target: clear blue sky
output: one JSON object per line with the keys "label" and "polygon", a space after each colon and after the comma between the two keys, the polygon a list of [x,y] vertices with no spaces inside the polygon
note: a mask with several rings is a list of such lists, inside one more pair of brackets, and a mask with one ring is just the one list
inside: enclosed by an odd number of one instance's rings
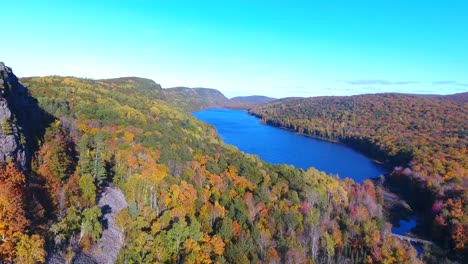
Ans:
{"label": "clear blue sky", "polygon": [[276,97],[330,95],[344,95],[378,92],[439,93],[445,94],[468,91],[468,1],[406,1],[393,0],[353,1],[237,0],[227,1],[127,0],[66,1],[62,0],[1,1],[1,25],[0,60],[12,67],[18,76],[69,75],[96,79],[127,76],[139,76],[153,79],[164,87],[181,86],[217,88],[228,96],[260,94]]}

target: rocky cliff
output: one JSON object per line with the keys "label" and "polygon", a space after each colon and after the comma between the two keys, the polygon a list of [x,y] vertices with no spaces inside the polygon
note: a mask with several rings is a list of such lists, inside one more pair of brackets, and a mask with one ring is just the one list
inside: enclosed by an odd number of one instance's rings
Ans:
{"label": "rocky cliff", "polygon": [[5,162],[10,161],[15,163],[24,170],[28,170],[31,154],[37,147],[38,141],[43,133],[45,123],[50,120],[50,116],[46,114],[43,110],[39,108],[37,100],[32,97],[26,87],[19,82],[17,77],[13,73],[11,68],[7,67],[4,63],[0,62],[0,162]]}

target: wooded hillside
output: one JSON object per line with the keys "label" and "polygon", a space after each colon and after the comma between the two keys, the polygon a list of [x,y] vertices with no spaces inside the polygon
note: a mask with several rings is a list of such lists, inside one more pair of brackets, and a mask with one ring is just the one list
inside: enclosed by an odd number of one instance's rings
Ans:
{"label": "wooded hillside", "polygon": [[[347,259],[353,262],[417,263],[416,252],[410,245],[392,236],[382,214],[382,192],[367,180],[361,187],[350,180],[340,181],[313,169],[305,171],[282,165],[267,164],[256,157],[243,154],[236,149],[221,142],[213,128],[195,119],[188,113],[172,108],[158,97],[126,82],[102,81],[57,77],[22,79],[43,108],[57,118],[48,128],[40,148],[34,157],[31,175],[39,179],[34,188],[50,198],[43,208],[29,217],[36,219],[26,230],[30,233],[38,233],[45,238],[46,251],[57,250],[67,259],[72,259],[74,253],[89,250],[99,239],[105,226],[100,222],[101,212],[95,204],[104,184],[112,184],[122,188],[129,207],[119,212],[115,222],[125,232],[122,247],[117,263],[190,262],[249,263],[254,262],[273,263],[342,262]],[[8,256],[2,255],[3,259],[18,257],[14,243]]]}
{"label": "wooded hillside", "polygon": [[415,203],[423,207],[429,217],[433,219],[433,237],[442,245],[450,246],[454,251],[466,256],[468,243],[468,160],[467,156],[468,130],[468,104],[458,103],[448,100],[398,94],[377,94],[346,97],[326,97],[285,99],[253,109],[251,113],[262,118],[265,123],[290,129],[310,136],[343,142],[392,167],[397,166],[387,180],[394,182],[393,186],[401,187],[406,186],[405,192],[409,193]]}

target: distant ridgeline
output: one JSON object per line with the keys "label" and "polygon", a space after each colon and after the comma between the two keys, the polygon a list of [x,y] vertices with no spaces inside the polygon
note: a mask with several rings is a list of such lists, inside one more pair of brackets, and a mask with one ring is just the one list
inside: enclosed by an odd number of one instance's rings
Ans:
{"label": "distant ridgeline", "polygon": [[413,94],[413,96],[430,98],[442,100],[447,101],[451,101],[461,103],[468,103],[468,92],[463,92],[465,93],[459,93],[448,95],[444,95],[424,94]]}
{"label": "distant ridgeline", "polygon": [[225,107],[229,108],[240,109],[249,109],[275,100],[277,99],[269,97],[263,96],[259,96],[253,95],[255,96],[244,96],[234,97],[229,100],[225,105]]}
{"label": "distant ridgeline", "polygon": [[[252,96],[236,97],[229,99],[224,96],[221,92],[215,89],[205,88],[191,88],[185,87],[163,88],[158,84],[152,80],[138,77],[124,77],[122,78],[95,80],[86,80],[89,82],[94,83],[98,82],[102,85],[106,85],[111,89],[137,90],[141,94],[148,96],[151,98],[156,99],[163,100],[172,106],[177,107],[189,112],[197,111],[212,108],[229,108],[248,109],[277,99],[263,96]],[[22,78],[26,81],[31,78]],[[74,79],[72,76],[68,79]]]}
{"label": "distant ridgeline", "polygon": [[183,109],[190,112],[212,108],[223,108],[248,109],[277,99],[261,96],[252,96],[236,97],[229,99],[225,97],[222,93],[215,89],[201,88],[197,88],[178,87],[174,88],[162,89],[168,103],[172,105]]}
{"label": "distant ridgeline", "polygon": [[222,93],[215,89],[201,88],[176,87],[172,88],[164,89],[164,94],[168,103],[174,106],[179,107],[185,110],[190,112],[210,108],[223,107],[229,100]]}
{"label": "distant ridgeline", "polygon": [[[21,79],[44,111],[52,117],[31,125],[45,127],[44,132],[36,135],[37,148],[31,148],[31,158],[26,165],[31,170],[21,170],[22,163],[0,162],[0,262],[43,263],[47,257],[51,264],[82,260],[85,255],[93,260],[95,253],[117,256],[116,263],[193,263],[197,262],[242,263],[361,263],[366,262],[419,263],[414,249],[406,242],[392,236],[389,224],[385,222],[382,211],[383,193],[368,180],[361,186],[350,180],[340,181],[314,169],[303,171],[289,166],[267,164],[257,157],[244,154],[222,142],[213,128],[199,121],[186,112],[169,104],[170,99],[158,85],[146,79],[124,78],[109,80],[94,80],[52,76]],[[99,208],[97,202],[107,198],[103,193],[106,185],[116,186],[122,190],[129,206],[110,218],[108,223],[123,230],[118,240],[101,239],[103,232],[108,226],[101,222],[103,212],[108,217],[112,208]],[[20,131],[18,119],[8,119],[13,130],[5,129],[4,135]],[[96,248],[97,243],[110,251],[103,252]],[[3,75],[3,89],[7,86]],[[18,89],[19,82],[10,89]]]}
{"label": "distant ridgeline", "polygon": [[261,118],[265,123],[290,129],[310,136],[343,142],[392,167],[396,166],[395,170],[387,177],[390,187],[400,188],[400,192],[409,195],[413,202],[425,211],[428,218],[433,220],[431,235],[439,244],[450,248],[460,256],[466,257],[468,244],[468,138],[468,106],[467,101],[468,93],[442,96],[391,94],[381,94],[337,97],[294,98],[280,100],[251,109],[250,113]]}

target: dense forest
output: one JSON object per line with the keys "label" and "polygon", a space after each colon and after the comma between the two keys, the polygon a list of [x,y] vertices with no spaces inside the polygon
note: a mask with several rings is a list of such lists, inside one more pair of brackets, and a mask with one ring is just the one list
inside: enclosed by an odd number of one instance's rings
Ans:
{"label": "dense forest", "polygon": [[255,96],[240,96],[231,98],[228,102],[225,103],[224,107],[228,108],[239,109],[249,109],[275,100],[277,99],[269,97],[263,96],[258,96],[253,95]]}
{"label": "dense forest", "polygon": [[174,107],[182,109],[189,112],[197,111],[210,108],[222,108],[245,109],[249,109],[274,100],[276,99],[263,96],[252,96],[234,97],[230,99],[226,97],[219,91],[214,89],[202,88],[174,87],[176,88],[166,88],[161,90],[164,97],[165,102]]}
{"label": "dense forest", "polygon": [[448,95],[438,96],[436,98],[441,100],[445,100],[462,103],[468,103],[468,92],[463,92],[465,93],[460,93]]}
{"label": "dense forest", "polygon": [[190,112],[204,109],[208,108],[219,107],[223,107],[230,100],[217,90],[206,88],[197,88],[177,87],[172,88],[164,89],[163,90],[166,98],[166,102],[175,107],[181,108],[185,110]]}
{"label": "dense forest", "polygon": [[461,103],[468,103],[468,92],[462,92],[464,93],[459,93],[446,95],[426,94],[413,94],[413,96],[431,98],[436,99],[449,101]]}
{"label": "dense forest", "polygon": [[[382,205],[383,197],[381,189],[366,181],[362,186],[348,179],[341,181],[312,168],[306,171],[283,165],[273,165],[264,162],[257,157],[241,153],[236,148],[223,143],[213,128],[193,118],[189,113],[170,106],[158,87],[144,79],[124,78],[109,80],[94,80],[65,77],[35,77],[20,80],[30,89],[25,94],[29,101],[36,102],[44,113],[35,125],[43,127],[20,144],[25,146],[31,144],[27,166],[22,167],[20,160],[10,158],[0,163],[0,262],[43,263],[52,256],[59,256],[63,262],[70,263],[79,256],[93,251],[108,226],[103,219],[109,208],[100,207],[97,203],[106,197],[104,191],[108,186],[122,190],[128,206],[116,214],[114,222],[121,231],[121,239],[113,242],[118,245],[117,263],[331,263],[348,261],[352,263],[418,263],[415,250],[407,243],[392,236],[389,224],[383,220]],[[20,130],[17,119],[25,109],[20,107],[3,121],[0,136],[15,136]],[[4,91],[12,91],[22,86],[8,67],[2,73]],[[0,97],[13,106],[16,94],[7,92]]]}
{"label": "dense forest", "polygon": [[468,253],[468,146],[468,104],[454,102],[452,97],[439,96],[434,98],[397,94],[376,94],[343,97],[290,98],[270,103],[251,110],[251,113],[261,118],[263,122],[293,130],[314,137],[345,143],[394,168],[393,172],[387,177],[388,185],[399,188],[401,193],[409,197],[432,221],[428,232],[442,247],[450,248],[455,255],[466,257]]}

